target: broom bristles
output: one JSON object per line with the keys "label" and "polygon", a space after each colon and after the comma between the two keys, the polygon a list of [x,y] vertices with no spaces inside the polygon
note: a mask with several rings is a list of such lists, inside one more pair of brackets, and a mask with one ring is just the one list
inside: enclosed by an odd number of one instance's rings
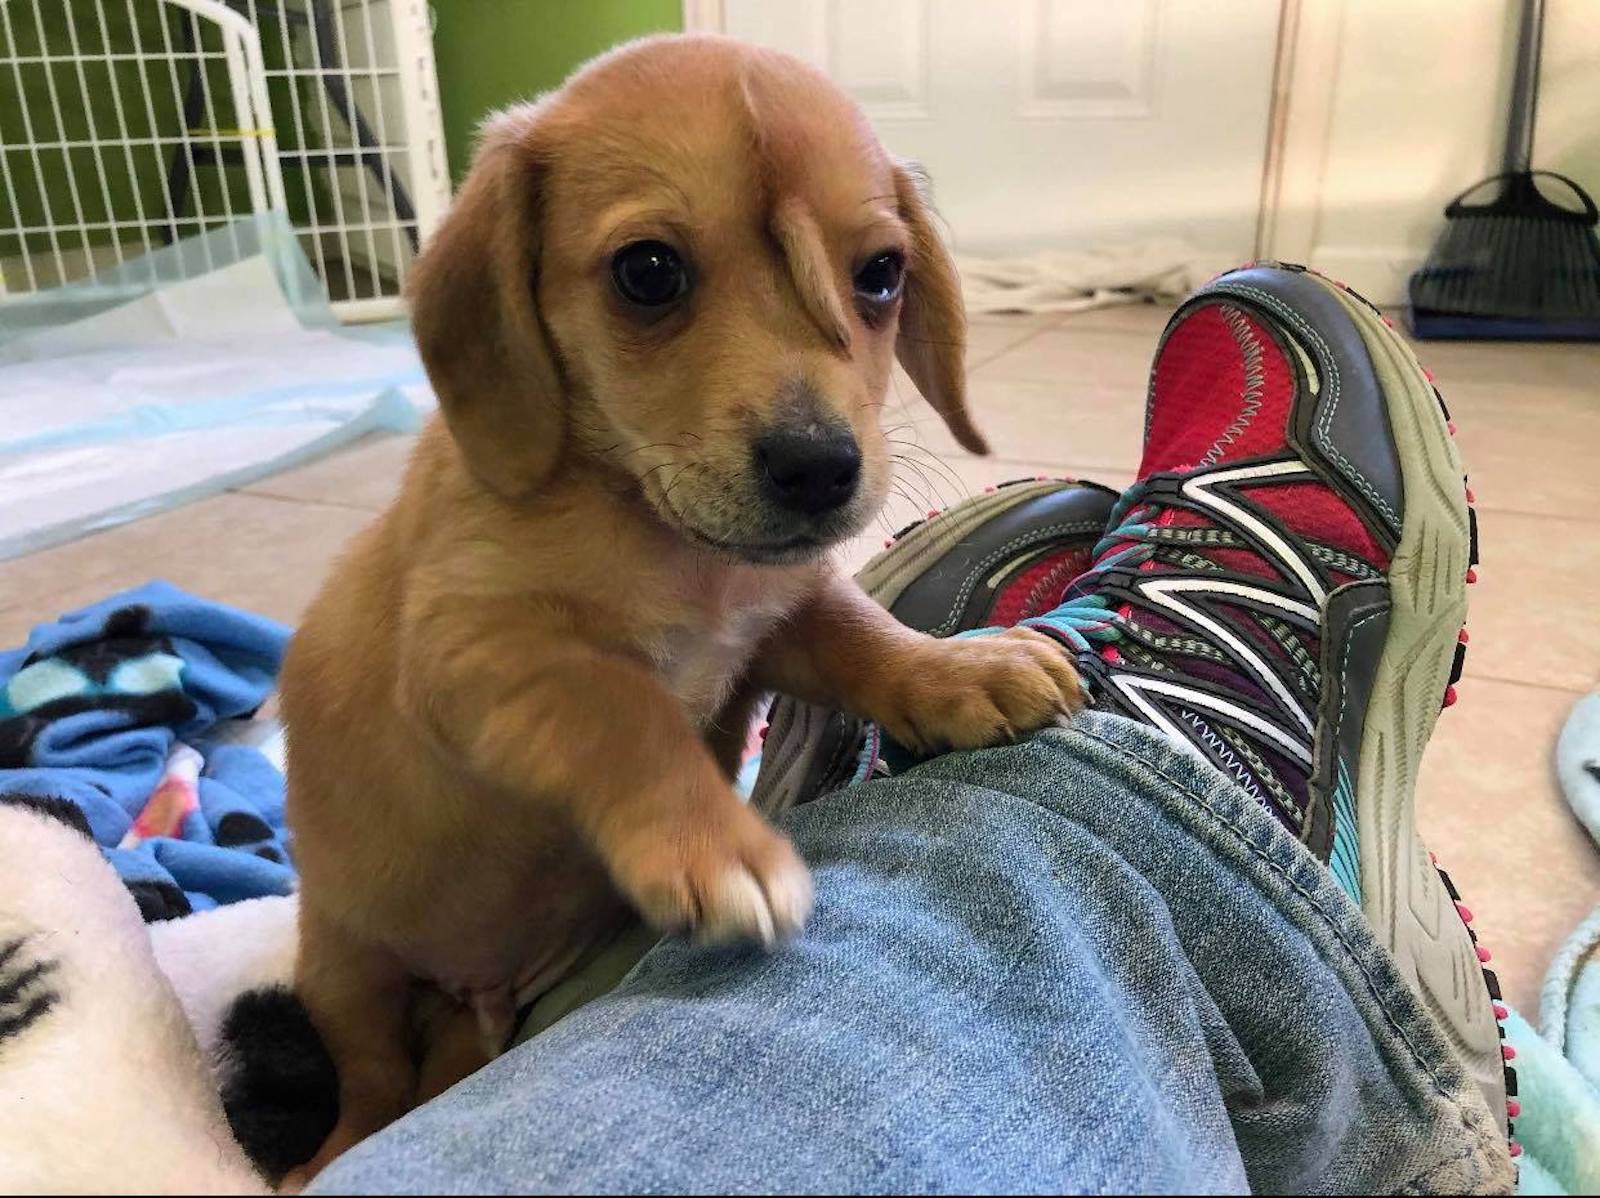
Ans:
{"label": "broom bristles", "polygon": [[1447,223],[1426,264],[1411,277],[1412,306],[1419,311],[1477,317],[1561,321],[1600,320],[1600,246],[1589,223],[1535,195],[1531,204],[1518,204],[1503,195],[1497,203],[1447,212]]}

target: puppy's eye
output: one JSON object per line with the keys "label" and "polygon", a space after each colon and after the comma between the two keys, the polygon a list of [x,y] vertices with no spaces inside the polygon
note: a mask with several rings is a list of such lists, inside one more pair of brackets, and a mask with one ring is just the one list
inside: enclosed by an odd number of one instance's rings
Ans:
{"label": "puppy's eye", "polygon": [[899,251],[888,251],[873,258],[858,270],[854,277],[854,288],[859,298],[876,304],[886,304],[892,301],[900,292],[904,276],[904,257]]}
{"label": "puppy's eye", "polygon": [[659,308],[675,302],[687,292],[689,283],[687,269],[676,251],[666,244],[658,241],[639,241],[625,246],[614,255],[612,262],[613,282],[620,296],[629,303],[646,308]]}

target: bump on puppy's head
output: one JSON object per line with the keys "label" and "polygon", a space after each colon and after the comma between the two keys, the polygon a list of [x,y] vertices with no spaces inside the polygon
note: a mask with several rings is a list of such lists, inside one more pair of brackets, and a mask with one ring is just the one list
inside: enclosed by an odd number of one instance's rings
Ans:
{"label": "bump on puppy's head", "polygon": [[789,57],[719,37],[668,37],[637,42],[596,60],[551,96],[489,120],[466,185],[414,272],[411,297],[419,345],[453,434],[477,478],[503,496],[527,495],[568,457],[600,466],[634,485],[658,517],[688,537],[754,561],[801,560],[859,530],[881,505],[889,487],[890,458],[879,418],[896,356],[963,446],[987,451],[964,405],[964,318],[956,275],[913,172],[886,155],[855,105],[818,72]]}

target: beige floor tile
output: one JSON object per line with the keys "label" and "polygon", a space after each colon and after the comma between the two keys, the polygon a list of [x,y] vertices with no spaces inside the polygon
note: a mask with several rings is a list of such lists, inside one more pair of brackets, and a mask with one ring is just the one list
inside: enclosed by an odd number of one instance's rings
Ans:
{"label": "beige floor tile", "polygon": [[1041,332],[1016,347],[998,355],[973,369],[974,386],[1019,382],[1057,388],[1063,395],[1107,389],[1123,392],[1143,405],[1157,337],[1140,332],[1080,328],[1068,323]]}
{"label": "beige floor tile", "polygon": [[[984,360],[970,359],[968,404],[997,456],[1014,461],[1056,463],[1131,471],[1137,464],[1150,359],[1159,333],[1171,309],[1140,304],[1064,316]],[[884,415],[885,426],[892,436],[952,459],[963,453],[902,372],[896,373]]]}
{"label": "beige floor tile", "polygon": [[[1534,513],[1575,514],[1591,509],[1600,493],[1600,480],[1595,473],[1596,454],[1600,452],[1600,367],[1598,363],[1593,380],[1585,387],[1527,381],[1520,384],[1461,383],[1441,390],[1457,427],[1458,443],[1480,507],[1486,511],[1507,510]],[[1538,357],[1528,352],[1530,365]]]}
{"label": "beige floor tile", "polygon": [[1490,511],[1479,512],[1481,561],[1476,585],[1468,589],[1471,646],[1466,665],[1466,674],[1581,690],[1600,684],[1600,538],[1588,522]]}
{"label": "beige floor tile", "polygon": [[371,513],[349,507],[293,502],[242,494],[225,494],[0,565],[0,645],[19,644],[33,625],[153,578],[162,578],[205,598],[231,604],[293,624],[318,588],[331,560],[349,538],[372,519]]}
{"label": "beige floor tile", "polygon": [[975,317],[969,320],[966,357],[968,368],[971,369],[1023,343],[1056,323],[1058,317],[1017,314]]}
{"label": "beige floor tile", "polygon": [[241,489],[242,493],[349,506],[374,511],[384,508],[396,493],[415,440],[414,436],[383,434],[369,437],[350,447],[302,467],[265,478]]}
{"label": "beige floor tile", "polygon": [[[1089,386],[1071,379],[1051,383],[992,380],[981,370],[972,377],[968,399],[978,426],[986,435],[996,456],[1011,460],[1057,462],[1127,471],[1136,470],[1142,443],[1143,391],[1127,386]],[[932,409],[917,399],[885,409],[884,424],[891,437],[951,458],[962,452]]]}
{"label": "beige floor tile", "polygon": [[[1141,305],[1073,314],[973,369],[969,379],[969,400],[976,422],[989,438],[995,458],[978,459],[962,450],[904,376],[897,376],[884,420],[893,451],[908,459],[901,472],[916,485],[905,488],[913,494],[951,487],[946,471],[938,472],[926,462],[931,454],[974,489],[1017,476],[1013,471],[1089,478],[1122,488],[1131,483],[1139,455],[1144,395],[1152,348],[1170,309]],[[929,477],[925,484],[916,467]]]}
{"label": "beige floor tile", "polygon": [[1160,334],[1176,307],[1174,303],[1139,303],[1108,306],[1060,316],[1057,328],[1078,332],[1109,332],[1130,334],[1146,338],[1146,355],[1152,354]]}
{"label": "beige floor tile", "polygon": [[1463,689],[1461,702],[1445,712],[1423,762],[1419,784],[1419,824],[1423,837],[1450,875],[1475,918],[1475,928],[1489,950],[1508,998],[1530,1019],[1535,1018],[1540,980],[1560,942],[1600,903],[1600,854],[1561,798],[1553,767],[1554,740],[1578,695],[1567,692],[1478,679]]}
{"label": "beige floor tile", "polygon": [[[1412,346],[1419,360],[1433,372],[1448,403],[1454,387],[1464,384],[1497,388],[1503,393],[1530,385],[1568,387],[1594,392],[1600,377],[1600,345],[1577,343],[1522,344],[1509,342],[1437,341],[1411,341]],[[1396,324],[1404,331],[1403,321]]]}

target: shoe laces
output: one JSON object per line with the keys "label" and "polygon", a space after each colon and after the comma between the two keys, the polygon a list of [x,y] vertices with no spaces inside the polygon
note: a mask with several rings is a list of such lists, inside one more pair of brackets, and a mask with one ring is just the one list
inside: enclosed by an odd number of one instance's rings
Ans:
{"label": "shoe laces", "polygon": [[[1123,639],[1125,617],[1094,589],[1099,578],[1114,567],[1136,567],[1154,556],[1156,547],[1146,541],[1150,526],[1143,509],[1148,507],[1145,484],[1136,483],[1120,496],[1108,520],[1108,531],[1093,547],[1094,564],[1065,588],[1062,602],[1047,613],[1021,621],[1019,626],[1033,628],[1053,635],[1079,653],[1087,653]],[[957,635],[964,637],[991,635],[1003,630],[991,627],[971,630]]]}

